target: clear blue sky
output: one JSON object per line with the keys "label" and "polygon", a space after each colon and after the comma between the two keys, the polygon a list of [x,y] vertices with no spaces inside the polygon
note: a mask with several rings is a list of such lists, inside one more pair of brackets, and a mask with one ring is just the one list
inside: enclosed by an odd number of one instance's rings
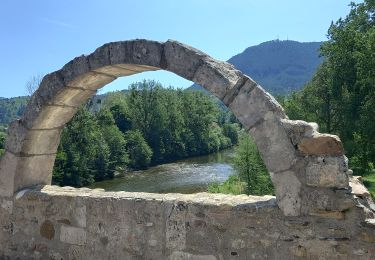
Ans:
{"label": "clear blue sky", "polygon": [[[95,0],[64,0],[60,1],[48,0],[2,0],[0,10],[0,97],[26,95],[25,84],[33,75],[49,73],[59,69],[74,57],[91,52],[106,42],[142,38],[163,41],[174,39],[193,46],[220,60],[226,60],[248,47],[262,42],[279,38],[280,40],[315,41],[326,40],[326,32],[331,22],[346,16],[349,10],[348,0],[233,0],[116,0],[99,1]],[[119,79],[104,88],[104,91],[126,88],[129,83],[146,78],[158,80],[163,84],[187,87],[192,83],[167,72],[141,73],[135,76]]]}

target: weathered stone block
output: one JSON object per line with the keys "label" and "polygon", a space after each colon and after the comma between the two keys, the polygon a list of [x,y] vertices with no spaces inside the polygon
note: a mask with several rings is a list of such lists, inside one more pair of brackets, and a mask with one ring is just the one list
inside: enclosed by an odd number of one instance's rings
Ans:
{"label": "weathered stone block", "polygon": [[291,168],[296,162],[297,158],[295,154],[295,149],[292,144],[278,118],[274,116],[273,112],[269,112],[264,116],[264,120],[252,127],[249,132],[256,144],[264,162],[269,172],[279,172],[287,170]]}
{"label": "weathered stone block", "polygon": [[12,122],[8,130],[9,132],[6,142],[6,149],[14,154],[23,156],[28,155],[32,155],[51,154],[56,153],[56,151],[60,141],[60,137],[62,129],[42,130],[28,130],[21,124],[19,120],[15,120],[17,121]]}
{"label": "weathered stone block", "polygon": [[239,92],[232,102],[228,106],[247,130],[252,127],[261,121],[265,119],[266,114],[271,112],[277,117],[282,119],[287,117],[286,116],[283,109],[275,99],[268,93],[262,88],[258,85],[254,85],[252,81],[247,81],[241,88]]}
{"label": "weathered stone block", "polygon": [[70,87],[86,89],[91,90],[96,90],[115,80],[117,78],[115,77],[110,75],[106,75],[92,71],[78,76],[76,78],[72,79],[66,83]]}
{"label": "weathered stone block", "polygon": [[353,176],[353,177],[349,179],[349,184],[351,188],[351,193],[359,197],[365,198],[363,197],[369,197],[370,195],[369,191],[367,189],[363,184],[361,181],[361,178],[356,178],[362,176]]}
{"label": "weathered stone block", "polygon": [[96,51],[88,56],[88,62],[91,69],[95,70],[105,66],[121,64],[137,64],[149,66],[159,68],[161,63],[163,48],[163,44],[156,41],[151,41],[139,39],[135,40],[109,43],[102,46],[95,50]]}
{"label": "weathered stone block", "polygon": [[283,212],[287,216],[296,216],[300,215],[301,205],[301,198],[300,194],[301,188],[301,184],[297,177],[296,177],[294,172],[290,171],[279,173],[270,173],[272,181],[274,185],[276,193],[277,203],[279,207]]}
{"label": "weathered stone block", "polygon": [[312,216],[316,216],[326,218],[340,219],[344,219],[345,218],[345,214],[344,213],[340,211],[335,211],[321,210],[315,209],[317,210],[311,210],[309,214]]}
{"label": "weathered stone block", "polygon": [[308,137],[312,137],[314,133],[318,133],[318,126],[316,123],[312,122],[307,122],[300,120],[296,120],[282,119],[282,123],[289,137],[290,137],[293,144],[296,145],[300,143],[301,139]]}
{"label": "weathered stone block", "polygon": [[106,66],[98,68],[93,71],[106,74],[117,78],[118,77],[127,76],[132,75],[138,73],[138,72],[133,71],[125,69],[115,65],[111,65],[113,66]]}
{"label": "weathered stone block", "polygon": [[118,67],[123,68],[123,69],[131,71],[136,72],[153,71],[161,69],[159,68],[145,65],[127,64],[117,64],[114,66]]}
{"label": "weathered stone block", "polygon": [[0,196],[7,197],[12,197],[15,191],[14,186],[15,177],[17,166],[18,158],[12,154],[8,152],[4,152],[6,153],[0,158]]}
{"label": "weathered stone block", "polygon": [[58,93],[63,92],[66,88],[66,87],[63,76],[60,71],[55,71],[43,77],[39,87],[35,92],[33,96],[33,97],[38,96],[43,102],[44,103],[48,102],[55,97]]}
{"label": "weathered stone block", "polygon": [[344,154],[344,150],[343,146],[339,137],[334,135],[326,134],[315,133],[313,136],[306,138],[301,139],[298,145],[298,149],[305,155],[311,155],[322,156],[326,155],[329,156],[339,156]]}
{"label": "weathered stone block", "polygon": [[347,188],[349,184],[348,174],[346,173],[348,169],[347,162],[345,156],[337,157],[327,157],[309,157],[308,159],[309,161],[306,167],[306,179],[307,185],[316,187]]}
{"label": "weathered stone block", "polygon": [[70,82],[78,77],[90,72],[91,68],[88,57],[84,55],[77,57],[72,60],[65,65],[60,71],[61,74],[64,80],[66,86]]}
{"label": "weathered stone block", "polygon": [[192,80],[198,84],[204,87],[217,97],[222,100],[228,92],[239,84],[243,83],[243,74],[237,70],[232,65],[228,63],[206,58],[196,71]]}
{"label": "weathered stone block", "polygon": [[202,62],[209,57],[204,53],[194,48],[178,42],[176,41],[168,40],[164,45],[164,52],[166,63],[166,69],[170,71],[175,73],[180,76],[190,80],[193,80],[194,75],[200,65],[204,63]]}
{"label": "weathered stone block", "polygon": [[131,64],[137,64],[155,67],[160,69],[161,65],[162,56],[163,48],[163,44],[159,42],[155,41],[152,41],[140,39],[138,40],[129,41],[129,43],[132,47],[131,52],[132,56],[132,60]]}
{"label": "weathered stone block", "polygon": [[36,105],[34,106],[30,106],[25,113],[21,120],[22,124],[24,125],[29,129],[47,129],[60,128],[64,126],[68,122],[69,122],[74,115],[76,111],[76,107],[59,106],[51,105],[41,106]]}
{"label": "weathered stone block", "polygon": [[63,89],[65,90],[57,94],[46,103],[49,105],[70,106],[77,107],[81,105],[86,103],[88,99],[92,97],[96,92],[93,90],[85,90],[72,88],[67,88]]}
{"label": "weathered stone block", "polygon": [[60,234],[60,240],[64,243],[72,244],[77,245],[85,245],[86,241],[86,233],[85,229],[81,228],[74,227],[65,225],[61,225]]}
{"label": "weathered stone block", "polygon": [[55,159],[55,155],[36,155],[38,156],[16,157],[16,163],[17,161],[16,167],[15,176],[17,176],[14,181],[14,191],[17,191],[23,188],[35,185],[42,184],[50,184],[52,177],[52,171]]}

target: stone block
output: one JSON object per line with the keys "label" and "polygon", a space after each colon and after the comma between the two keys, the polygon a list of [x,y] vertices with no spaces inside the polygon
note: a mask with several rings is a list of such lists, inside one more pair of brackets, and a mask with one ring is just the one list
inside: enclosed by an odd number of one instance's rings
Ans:
{"label": "stone block", "polygon": [[95,90],[87,90],[71,88],[70,89],[69,87],[64,89],[64,91],[62,91],[57,94],[47,102],[45,102],[49,105],[67,106],[78,107],[86,103],[88,99],[92,97],[96,92]]}
{"label": "stone block", "polygon": [[301,184],[294,172],[290,171],[279,173],[271,173],[271,179],[274,185],[276,194],[277,202],[278,206],[283,212],[285,216],[296,216],[300,215],[301,205],[300,190],[301,192]]}
{"label": "stone block", "polygon": [[327,156],[325,157],[309,157],[308,159],[309,161],[306,167],[306,181],[307,185],[315,187],[343,188],[347,188],[349,184],[348,174],[346,173],[348,169],[346,157],[345,156],[335,157],[331,157]]}
{"label": "stone block", "polygon": [[40,184],[51,184],[52,175],[52,171],[54,164],[55,159],[55,155],[41,155],[22,157],[17,157],[13,155],[15,158],[11,159],[16,161],[16,165],[15,174],[16,177],[14,181],[14,191],[17,191],[26,187],[32,186]]}
{"label": "stone block", "polygon": [[63,92],[66,88],[65,82],[63,76],[60,71],[55,71],[43,77],[39,87],[35,92],[33,96],[38,96],[44,104],[54,98],[58,93]]}
{"label": "stone block", "polygon": [[12,122],[9,128],[9,133],[6,142],[6,149],[12,153],[23,156],[28,155],[55,154],[60,141],[60,137],[62,129],[42,130],[28,130],[21,124],[19,120],[15,120],[17,121]]}
{"label": "stone block", "polygon": [[168,259],[171,260],[185,260],[183,259],[190,260],[217,260],[217,258],[213,255],[200,255],[192,254],[187,252],[179,251],[174,251],[169,257]]}
{"label": "stone block", "polygon": [[127,76],[132,75],[138,73],[138,72],[133,71],[125,69],[121,67],[114,65],[110,66],[106,66],[93,70],[96,72],[107,74],[117,78],[118,77]]}
{"label": "stone block", "polygon": [[310,137],[304,138],[301,139],[298,145],[298,149],[305,155],[328,156],[339,156],[344,154],[344,150],[343,146],[339,137],[335,135],[316,133]]}
{"label": "stone block", "polygon": [[76,108],[74,107],[48,105],[40,107],[36,105],[28,108],[21,120],[22,124],[28,128],[33,130],[40,129],[38,130],[46,129],[61,128],[68,122],[69,122],[76,112]]}
{"label": "stone block", "polygon": [[150,66],[144,65],[126,64],[117,64],[114,66],[118,67],[123,68],[123,69],[131,71],[136,72],[152,71],[158,70],[161,68],[158,68]]}
{"label": "stone block", "polygon": [[17,167],[18,158],[12,154],[8,152],[4,152],[6,153],[0,158],[0,196],[5,197],[12,197],[15,191],[14,187],[15,175]]}
{"label": "stone block", "polygon": [[218,61],[211,58],[210,59],[206,58],[196,71],[192,80],[196,83],[202,86],[213,94],[220,99],[223,99],[228,92],[239,84],[243,83],[244,79],[242,73],[234,68],[231,64],[224,62]]}
{"label": "stone block", "polygon": [[272,112],[268,112],[264,117],[264,121],[252,127],[249,132],[256,144],[264,162],[269,172],[279,172],[287,170],[291,168],[295,163],[297,159],[295,153],[295,149],[292,144],[284,129],[279,120]]}
{"label": "stone block", "polygon": [[[369,191],[367,189],[363,184],[361,181],[361,177],[361,176],[354,176],[349,179],[349,184],[351,188],[351,193],[357,196],[362,198],[369,197],[370,195]],[[360,177],[360,178],[356,178],[359,177]]]}
{"label": "stone block", "polygon": [[61,225],[60,234],[60,240],[64,243],[72,244],[77,245],[85,245],[86,241],[86,231],[82,228],[75,227],[66,225]]}
{"label": "stone block", "polygon": [[116,77],[109,75],[99,73],[92,71],[78,76],[72,79],[66,83],[69,87],[85,89],[90,90],[96,90],[115,80],[117,78]]}
{"label": "stone block", "polygon": [[149,66],[159,68],[161,63],[163,49],[163,45],[161,42],[138,39],[134,40],[109,43],[102,46],[97,49],[91,54],[88,57],[88,63],[90,64],[90,68],[96,70],[102,67],[111,65],[124,64],[136,64]]}
{"label": "stone block", "polygon": [[[64,80],[66,86],[67,85],[68,87],[68,83],[77,78],[89,72],[90,72],[91,68],[88,57],[84,55],[77,57],[72,60],[65,65],[60,71],[61,74]],[[104,63],[104,58],[103,61]]]}
{"label": "stone block", "polygon": [[132,56],[132,60],[131,60],[130,64],[137,64],[155,67],[160,69],[161,65],[162,56],[163,48],[163,44],[159,42],[147,40],[140,39],[138,40],[129,41],[130,46],[132,46],[131,52]]}
{"label": "stone block", "polygon": [[345,214],[344,213],[340,211],[336,211],[320,210],[311,210],[308,215],[315,216],[326,218],[338,219],[340,220],[345,218]]}
{"label": "stone block", "polygon": [[318,126],[316,123],[312,122],[307,122],[300,120],[296,120],[282,119],[282,123],[289,137],[290,137],[293,144],[296,145],[300,143],[301,139],[308,137],[312,137],[313,135],[314,134],[318,132]]}
{"label": "stone block", "polygon": [[234,114],[247,130],[252,127],[264,119],[266,115],[271,112],[277,117],[282,119],[287,117],[286,116],[283,109],[275,99],[261,87],[258,85],[254,85],[254,83],[248,80],[241,88],[238,94],[229,105],[229,107]]}
{"label": "stone block", "polygon": [[208,56],[204,53],[194,48],[178,42],[176,41],[168,40],[164,45],[164,52],[166,63],[166,69],[170,71],[175,73],[180,76],[190,80],[193,80],[194,75],[198,68]]}

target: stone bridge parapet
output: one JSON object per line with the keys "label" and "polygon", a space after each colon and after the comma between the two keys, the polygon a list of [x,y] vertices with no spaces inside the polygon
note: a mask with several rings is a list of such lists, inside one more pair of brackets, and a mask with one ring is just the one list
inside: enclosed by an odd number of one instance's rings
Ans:
{"label": "stone bridge parapet", "polygon": [[[289,120],[283,109],[275,99],[253,80],[236,69],[228,63],[216,60],[201,51],[175,41],[160,42],[144,40],[132,40],[105,44],[90,54],[80,56],[67,63],[63,68],[45,76],[30,101],[23,117],[11,124],[6,143],[6,151],[0,162],[0,197],[2,202],[0,212],[3,229],[0,233],[1,245],[0,254],[16,256],[21,248],[46,255],[54,250],[67,257],[69,251],[81,252],[86,258],[96,250],[107,248],[108,257],[118,244],[129,259],[161,259],[166,256],[176,259],[230,259],[238,254],[247,257],[241,259],[276,257],[276,249],[292,256],[316,256],[315,249],[322,248],[321,254],[334,257],[357,255],[370,260],[374,244],[374,204],[368,192],[358,178],[353,177],[339,137],[332,135],[319,133],[317,124],[296,120]],[[60,188],[45,187],[41,190],[31,189],[37,185],[50,185],[55,157],[62,129],[75,113],[78,106],[82,105],[100,88],[119,77],[160,69],[167,70],[203,86],[228,106],[254,140],[269,172],[276,191],[276,200],[267,197],[257,198],[258,202],[240,203],[244,197],[216,195],[226,206],[213,205],[215,195],[204,195],[210,202],[207,210],[203,200],[193,196],[171,195],[182,200],[181,204],[167,200],[173,210],[167,209],[158,195],[146,195],[156,199],[139,199],[144,208],[138,209],[136,195],[125,198],[122,193],[107,193]],[[158,211],[158,225],[148,228],[143,219]],[[108,207],[119,207],[122,213],[132,218],[125,220],[109,209],[112,215],[105,215]],[[201,221],[188,211],[195,207],[202,208]],[[214,240],[210,241],[190,235],[191,230]],[[90,219],[80,220],[76,213],[87,216],[90,211]],[[212,208],[218,211],[214,214],[205,214]],[[263,231],[254,227],[257,220]],[[117,238],[122,239],[121,244],[111,240]],[[86,223],[97,225],[90,229]],[[167,241],[174,241],[171,249]],[[23,244],[21,239],[32,239]],[[288,239],[291,244],[283,248]],[[258,237],[257,242],[252,241],[253,237]],[[67,215],[59,220],[58,215]],[[44,242],[36,245],[35,240]],[[34,234],[39,227],[40,234]],[[297,221],[290,225],[289,220]],[[233,255],[227,255],[233,249]]]}

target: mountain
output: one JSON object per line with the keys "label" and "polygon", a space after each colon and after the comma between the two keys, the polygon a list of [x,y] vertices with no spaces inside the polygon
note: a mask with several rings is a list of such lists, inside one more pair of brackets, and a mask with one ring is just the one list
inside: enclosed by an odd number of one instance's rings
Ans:
{"label": "mountain", "polygon": [[5,98],[0,98],[0,125],[9,123],[16,118],[19,118],[23,113],[26,107],[29,97],[25,96],[19,96],[21,97]]}
{"label": "mountain", "polygon": [[[295,90],[301,89],[311,78],[319,65],[324,60],[319,55],[319,49],[322,42],[306,42],[304,43],[290,40],[284,41],[275,40],[262,43],[258,45],[247,48],[241,53],[234,56],[227,61],[232,64],[238,69],[248,75],[256,81],[268,91],[275,95],[280,94],[287,94]],[[202,90],[201,86],[195,84],[188,89],[193,89]]]}

